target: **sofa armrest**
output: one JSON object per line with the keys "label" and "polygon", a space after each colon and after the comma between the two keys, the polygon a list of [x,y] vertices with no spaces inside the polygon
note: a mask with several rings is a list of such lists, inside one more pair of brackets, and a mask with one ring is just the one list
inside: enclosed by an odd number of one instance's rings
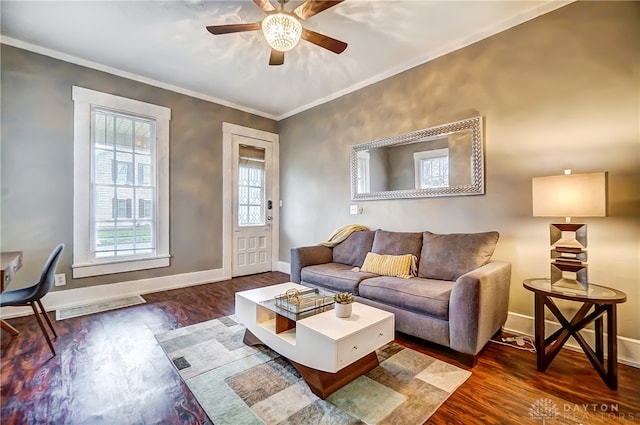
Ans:
{"label": "sofa armrest", "polygon": [[449,308],[450,332],[450,347],[457,351],[475,356],[506,321],[508,313],[509,296],[511,273],[511,263],[499,261],[492,261],[485,265],[463,275],[458,278],[452,289]]}
{"label": "sofa armrest", "polygon": [[313,246],[301,247],[291,249],[290,277],[292,282],[300,283],[301,279],[301,272],[302,268],[312,265],[323,264],[332,262],[332,249],[322,245],[317,245]]}

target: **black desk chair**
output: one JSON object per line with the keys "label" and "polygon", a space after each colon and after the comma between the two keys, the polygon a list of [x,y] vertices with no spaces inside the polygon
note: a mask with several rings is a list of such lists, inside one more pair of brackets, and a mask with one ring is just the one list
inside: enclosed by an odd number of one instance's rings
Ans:
{"label": "black desk chair", "polygon": [[36,307],[38,305],[56,339],[57,335],[49,318],[40,300],[45,295],[49,292],[53,285],[56,268],[65,244],[59,244],[50,255],[45,265],[39,281],[30,287],[6,291],[0,293],[0,307],[13,306],[31,306],[40,327],[54,356],[56,355],[52,342]]}

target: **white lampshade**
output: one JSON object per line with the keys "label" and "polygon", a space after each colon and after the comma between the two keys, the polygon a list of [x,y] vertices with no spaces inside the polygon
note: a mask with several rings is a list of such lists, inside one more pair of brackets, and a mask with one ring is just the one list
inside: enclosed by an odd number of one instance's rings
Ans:
{"label": "white lampshade", "polygon": [[533,216],[544,217],[599,217],[606,216],[606,172],[585,174],[573,174],[532,178]]}
{"label": "white lampshade", "polygon": [[288,51],[295,47],[301,37],[302,27],[299,21],[295,17],[290,14],[281,12],[268,15],[262,22],[261,27],[264,35],[269,45],[274,49],[283,52]]}

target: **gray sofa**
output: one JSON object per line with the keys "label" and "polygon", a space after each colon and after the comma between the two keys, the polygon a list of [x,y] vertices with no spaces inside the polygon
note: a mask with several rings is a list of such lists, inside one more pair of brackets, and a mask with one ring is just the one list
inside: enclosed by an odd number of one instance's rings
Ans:
{"label": "gray sofa", "polygon": [[[498,232],[440,235],[429,232],[413,233],[377,230],[354,232],[344,241],[332,248],[321,245],[295,248],[291,250],[291,280],[304,285],[333,291],[353,293],[356,301],[395,313],[396,330],[452,349],[461,354],[457,357],[466,364],[475,365],[478,353],[505,322],[507,317],[511,269],[510,263],[490,260],[499,237]],[[359,271],[368,252],[390,255],[414,254],[417,258],[418,276],[408,279]]]}

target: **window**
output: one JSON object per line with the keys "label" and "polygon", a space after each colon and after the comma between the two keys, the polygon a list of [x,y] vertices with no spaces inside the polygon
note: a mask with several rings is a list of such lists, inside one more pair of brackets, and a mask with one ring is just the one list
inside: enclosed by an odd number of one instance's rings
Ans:
{"label": "window", "polygon": [[112,219],[123,218],[132,218],[132,199],[122,199],[112,198]]}
{"label": "window", "polygon": [[151,215],[152,201],[150,200],[139,199],[139,218],[151,218]]}
{"label": "window", "polygon": [[265,224],[265,150],[246,146],[240,146],[240,150],[238,174],[238,226],[256,226]]}
{"label": "window", "polygon": [[449,186],[449,163],[448,148],[418,152],[414,153],[415,181],[415,185],[416,189],[440,188]]}
{"label": "window", "polygon": [[[129,162],[125,162],[116,160],[111,160],[112,165],[112,173],[111,180],[117,184],[124,185],[128,185],[133,184],[133,163]],[[96,160],[97,174],[98,177],[102,177],[101,172],[102,164],[100,164],[104,156],[100,150],[97,150]]]}
{"label": "window", "polygon": [[151,168],[150,164],[144,163],[138,163],[138,172],[137,177],[138,185],[150,185],[151,180],[150,175],[151,177]]}
{"label": "window", "polygon": [[73,274],[75,278],[169,266],[168,151],[170,109],[73,86],[74,114],[74,248]]}

